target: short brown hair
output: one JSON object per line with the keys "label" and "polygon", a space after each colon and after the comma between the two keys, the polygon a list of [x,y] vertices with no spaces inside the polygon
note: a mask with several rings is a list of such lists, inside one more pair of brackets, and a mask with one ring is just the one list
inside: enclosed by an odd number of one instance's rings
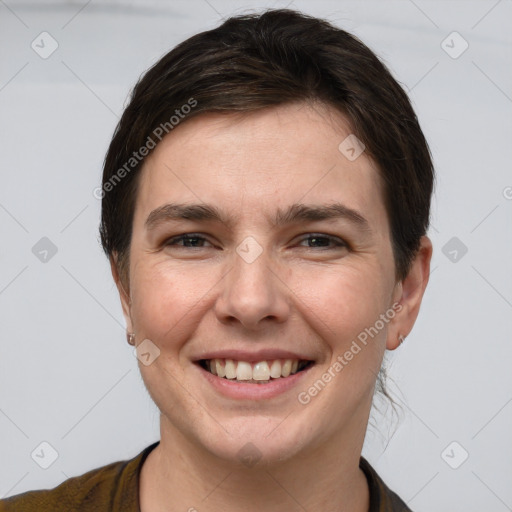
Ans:
{"label": "short brown hair", "polygon": [[384,183],[384,199],[389,218],[397,280],[407,275],[411,262],[428,227],[434,172],[429,148],[407,95],[374,53],[354,36],[324,20],[286,9],[280,9],[229,18],[217,28],[193,36],[180,44],[164,56],[144,74],[134,88],[129,102],[117,126],[104,161],[100,234],[103,247],[108,256],[117,255],[120,273],[126,276],[137,188],[137,177],[147,155],[161,139],[156,134],[169,133],[177,123],[207,112],[249,112],[286,103],[319,101],[340,111],[349,121],[353,132],[364,144],[366,153],[377,165]]}

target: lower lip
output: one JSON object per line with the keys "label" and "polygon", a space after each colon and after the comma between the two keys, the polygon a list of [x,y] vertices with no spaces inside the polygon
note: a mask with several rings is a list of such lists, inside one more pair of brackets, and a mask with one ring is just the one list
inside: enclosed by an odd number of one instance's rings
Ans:
{"label": "lower lip", "polygon": [[209,383],[213,386],[215,390],[227,397],[242,400],[255,400],[270,399],[288,391],[300,382],[313,366],[312,365],[297,373],[284,378],[272,379],[266,384],[246,383],[227,379],[216,376],[204,369],[200,365],[196,365],[200,372]]}

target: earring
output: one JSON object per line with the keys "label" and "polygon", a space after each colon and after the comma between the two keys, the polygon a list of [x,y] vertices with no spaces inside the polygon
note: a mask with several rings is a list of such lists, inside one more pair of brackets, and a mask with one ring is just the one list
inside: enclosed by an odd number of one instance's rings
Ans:
{"label": "earring", "polygon": [[127,342],[131,345],[135,345],[135,334],[133,333],[127,333]]}
{"label": "earring", "polygon": [[404,336],[400,335],[398,336],[399,342],[399,346],[401,346],[405,340],[406,337]]}

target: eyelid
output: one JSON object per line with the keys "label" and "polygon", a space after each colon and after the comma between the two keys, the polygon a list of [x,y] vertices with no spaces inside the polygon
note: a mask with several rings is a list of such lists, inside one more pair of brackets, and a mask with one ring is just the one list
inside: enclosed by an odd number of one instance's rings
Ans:
{"label": "eyelid", "polygon": [[[339,236],[331,235],[324,233],[308,233],[301,236],[300,242],[305,241],[312,238],[322,238],[327,239],[335,245],[335,247],[345,247],[349,248],[348,242]],[[309,247],[312,248],[314,247]]]}
{"label": "eyelid", "polygon": [[[176,245],[172,243],[181,240],[192,239],[196,238],[206,242],[213,246],[214,244],[208,240],[207,236],[201,233],[181,233],[183,234],[176,235],[166,239],[163,243],[163,246],[172,246],[170,245],[181,247],[185,247],[187,246],[181,245]],[[201,246],[196,248],[202,248]],[[195,248],[193,247],[188,247],[189,248]]]}
{"label": "eyelid", "polygon": [[[315,238],[328,239],[333,246],[329,247],[322,246],[314,247],[305,247],[311,249],[321,249],[325,250],[335,248],[344,248],[342,247],[350,248],[349,243],[339,236],[322,233],[311,232],[300,235],[297,244],[299,244],[310,239]],[[209,244],[214,247],[215,245],[209,240],[207,235],[200,233],[187,232],[167,238],[163,243],[163,246],[170,246],[187,248],[192,249],[200,249],[205,247],[195,247],[175,244],[174,242],[190,239],[198,239]]]}

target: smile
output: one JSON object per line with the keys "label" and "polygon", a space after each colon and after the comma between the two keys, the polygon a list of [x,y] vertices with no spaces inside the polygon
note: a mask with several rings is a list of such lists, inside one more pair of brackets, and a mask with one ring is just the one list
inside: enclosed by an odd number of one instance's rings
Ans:
{"label": "smile", "polygon": [[219,359],[204,359],[199,361],[199,365],[208,372],[216,376],[227,380],[248,383],[261,384],[265,384],[278,379],[283,379],[302,371],[311,365],[313,361],[294,359],[284,359],[264,360],[253,363],[241,360],[225,359]]}

